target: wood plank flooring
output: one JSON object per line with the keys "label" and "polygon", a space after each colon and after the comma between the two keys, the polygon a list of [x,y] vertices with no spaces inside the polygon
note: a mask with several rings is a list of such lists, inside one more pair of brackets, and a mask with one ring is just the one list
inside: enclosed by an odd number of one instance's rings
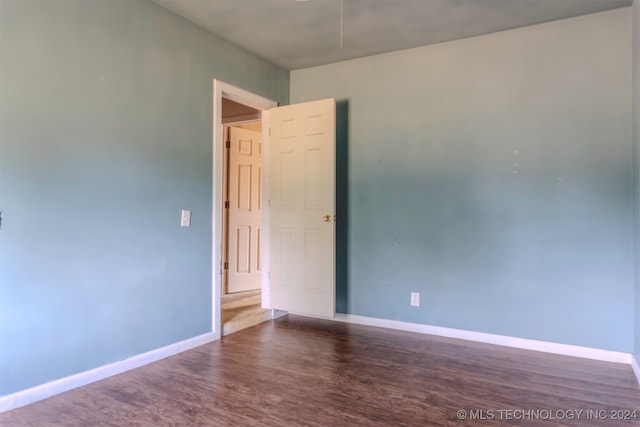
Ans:
{"label": "wood plank flooring", "polygon": [[[640,426],[640,389],[629,366],[547,354],[451,339],[288,315],[230,335],[220,340],[160,361],[0,415],[1,426],[328,426],[586,426]],[[614,415],[627,416],[632,419],[635,410],[637,419],[613,420]]]}

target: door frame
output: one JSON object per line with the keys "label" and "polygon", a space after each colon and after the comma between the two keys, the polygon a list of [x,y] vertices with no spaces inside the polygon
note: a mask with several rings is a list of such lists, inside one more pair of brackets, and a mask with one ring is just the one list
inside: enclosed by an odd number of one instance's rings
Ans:
{"label": "door frame", "polygon": [[[221,338],[221,326],[222,265],[223,253],[222,239],[223,203],[223,167],[224,141],[222,117],[222,99],[225,98],[261,111],[263,160],[263,200],[268,202],[263,205],[262,215],[263,231],[262,249],[264,265],[269,265],[269,199],[268,190],[269,186],[270,166],[269,116],[268,110],[277,106],[277,102],[263,97],[214,78],[213,83],[213,110],[212,193],[212,331],[216,339]],[[270,292],[269,271],[265,268],[262,273],[262,306],[270,308]]]}

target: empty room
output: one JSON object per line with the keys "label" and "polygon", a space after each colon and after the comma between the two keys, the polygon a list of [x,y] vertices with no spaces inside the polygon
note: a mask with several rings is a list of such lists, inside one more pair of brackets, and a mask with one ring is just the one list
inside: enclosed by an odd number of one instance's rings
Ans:
{"label": "empty room", "polygon": [[640,425],[640,0],[0,0],[0,426],[363,426]]}

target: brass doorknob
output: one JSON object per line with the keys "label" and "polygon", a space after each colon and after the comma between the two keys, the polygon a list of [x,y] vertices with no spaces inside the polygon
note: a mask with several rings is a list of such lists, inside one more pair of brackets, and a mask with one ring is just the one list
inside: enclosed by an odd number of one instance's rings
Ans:
{"label": "brass doorknob", "polygon": [[336,218],[335,215],[326,215],[322,217],[323,222],[328,222],[335,221]]}

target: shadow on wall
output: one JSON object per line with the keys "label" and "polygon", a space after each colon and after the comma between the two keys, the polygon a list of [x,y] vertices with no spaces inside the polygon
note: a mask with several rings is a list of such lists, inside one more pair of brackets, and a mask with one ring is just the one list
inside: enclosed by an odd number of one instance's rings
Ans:
{"label": "shadow on wall", "polygon": [[336,313],[349,313],[348,300],[348,240],[349,222],[348,209],[349,195],[348,156],[349,152],[348,129],[349,105],[348,100],[338,100],[336,104],[336,220]]}

